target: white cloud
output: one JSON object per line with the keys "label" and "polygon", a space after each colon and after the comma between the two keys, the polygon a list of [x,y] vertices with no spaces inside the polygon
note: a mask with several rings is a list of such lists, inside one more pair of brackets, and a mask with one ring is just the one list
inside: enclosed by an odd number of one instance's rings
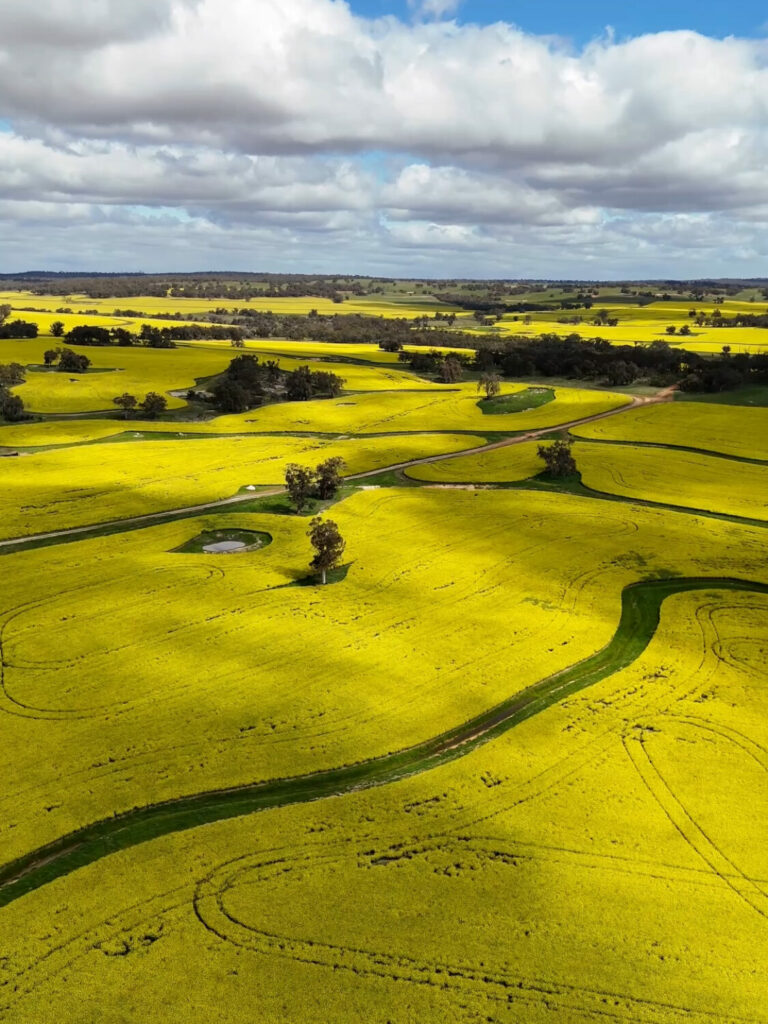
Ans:
{"label": "white cloud", "polygon": [[[28,3],[24,0],[4,0],[0,20],[6,40],[18,46],[46,48],[83,47],[112,43],[116,40],[141,38],[168,26],[173,0],[48,0],[43,4]],[[198,0],[186,0],[190,4],[195,4]]]}
{"label": "white cloud", "polygon": [[[714,40],[689,32],[660,33],[617,43],[609,35],[579,52],[504,24],[481,27],[443,20],[458,7],[449,0],[413,0],[425,19],[409,25],[392,18],[369,21],[355,16],[342,0],[52,0],[43,7],[18,0],[4,0],[0,9],[0,117],[10,120],[16,131],[0,133],[0,193],[14,240],[11,213],[28,224],[46,217],[92,217],[97,237],[134,239],[143,259],[158,227],[128,209],[177,209],[174,231],[224,254],[227,236],[238,252],[253,237],[261,268],[271,265],[266,238],[324,266],[360,268],[421,252],[453,264],[450,252],[476,252],[475,273],[514,256],[516,275],[551,257],[553,267],[603,259],[605,272],[655,254],[659,275],[679,271],[683,237],[724,272],[730,258],[746,260],[765,250],[757,234],[768,209],[768,42],[733,39]],[[7,267],[19,266],[22,250],[6,247],[2,258]],[[728,241],[718,253],[710,243],[716,236]],[[309,256],[299,250],[302,238],[313,246]],[[42,248],[33,263],[51,263]]]}
{"label": "white cloud", "polygon": [[441,19],[458,12],[461,5],[461,0],[408,0],[408,7],[416,13],[418,17]]}

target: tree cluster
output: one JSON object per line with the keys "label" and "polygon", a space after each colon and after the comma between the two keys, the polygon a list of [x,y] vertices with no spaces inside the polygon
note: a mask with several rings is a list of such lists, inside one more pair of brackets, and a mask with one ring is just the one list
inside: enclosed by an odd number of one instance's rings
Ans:
{"label": "tree cluster", "polygon": [[450,351],[446,353],[434,349],[411,352],[401,351],[398,358],[402,362],[407,363],[415,373],[435,375],[444,383],[455,383],[461,381],[465,369],[472,367],[474,360],[472,356],[465,352]]}
{"label": "tree cluster", "polygon": [[135,296],[174,297],[247,301],[254,298],[315,296],[342,302],[345,294],[363,295],[368,293],[373,282],[369,279],[331,275],[202,273],[155,275],[146,274],[72,273],[31,272],[17,275],[2,275],[4,280],[15,284],[20,288],[32,290],[35,294],[86,295],[92,298],[121,298]]}
{"label": "tree cluster", "polygon": [[343,482],[342,472],[346,462],[340,457],[333,457],[319,464],[313,469],[293,463],[286,465],[285,478],[286,489],[290,500],[299,515],[313,498],[326,501],[334,497]]}
{"label": "tree cluster", "polygon": [[261,362],[255,354],[243,353],[232,360],[221,382],[212,391],[212,402],[220,412],[239,413],[258,406],[268,398],[302,401],[320,397],[338,397],[346,381],[332,372],[313,371],[307,366],[288,371],[281,369],[277,361],[272,359]]}
{"label": "tree cluster", "polygon": [[150,391],[140,403],[134,395],[126,392],[114,398],[112,403],[122,410],[126,420],[133,413],[139,413],[141,418],[154,419],[167,409],[167,399],[163,395]]}
{"label": "tree cluster", "polygon": [[91,360],[83,354],[77,353],[66,347],[58,347],[44,351],[44,363],[46,367],[51,367],[57,364],[57,371],[67,373],[85,373],[91,365]]}
{"label": "tree cluster", "polygon": [[321,315],[312,310],[308,316],[242,308],[235,311],[207,315],[212,322],[226,322],[241,329],[245,338],[278,338],[292,340],[307,340],[337,344],[354,343],[377,344],[388,350],[398,351],[405,345],[415,345],[471,347],[478,335],[449,329],[440,325],[446,322],[446,316],[422,317],[411,319],[348,314]]}
{"label": "tree cluster", "polygon": [[547,445],[540,445],[537,450],[537,454],[544,462],[548,475],[555,478],[562,478],[574,476],[578,470],[572,451],[572,441],[566,437],[562,437]]}
{"label": "tree cluster", "polygon": [[35,323],[18,320],[7,320],[4,322],[0,322],[0,339],[25,339],[36,338],[38,335],[38,325]]}

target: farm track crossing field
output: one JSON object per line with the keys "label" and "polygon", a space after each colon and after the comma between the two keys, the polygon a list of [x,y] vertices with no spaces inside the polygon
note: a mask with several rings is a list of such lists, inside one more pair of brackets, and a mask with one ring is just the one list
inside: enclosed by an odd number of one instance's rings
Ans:
{"label": "farm track crossing field", "polygon": [[[768,863],[758,824],[768,816],[768,567],[764,526],[768,467],[738,459],[767,460],[762,410],[672,402],[630,408],[626,394],[556,386],[554,399],[538,408],[485,416],[475,380],[448,386],[421,380],[375,346],[270,341],[247,343],[263,357],[340,373],[348,390],[337,400],[273,404],[238,415],[184,421],[183,399],[173,399],[173,417],[148,423],[90,416],[123,390],[179,390],[221,372],[235,353],[226,343],[200,341],[174,350],[86,349],[97,371],[74,382],[31,371],[24,388],[42,411],[69,410],[70,418],[0,427],[0,450],[23,452],[0,461],[0,535],[5,538],[62,529],[49,545],[3,554],[0,596],[0,770],[0,1020],[9,1024],[143,1020],[192,1024],[306,1021],[537,1024],[768,1024],[765,970]],[[152,525],[129,523],[83,541],[67,529],[230,497],[246,486],[279,488],[287,461],[311,465],[339,453],[348,473],[389,470],[344,488],[329,513],[347,542],[342,571],[326,589],[310,583],[308,516],[287,515],[282,496]],[[525,482],[543,469],[530,434],[606,413],[611,416],[579,427],[574,451],[584,485],[615,497],[609,501]],[[261,546],[224,555],[199,552],[199,538],[225,536],[260,537]],[[39,362],[52,339],[0,343],[0,361]],[[423,315],[430,299],[378,302],[382,315]],[[106,317],[116,305],[145,309],[143,298],[97,303]],[[636,313],[662,332],[668,308]],[[502,395],[521,395],[531,382],[502,383]],[[508,447],[486,447],[515,433]]]}
{"label": "farm track crossing field", "polygon": [[[212,434],[280,433],[287,432],[350,435],[445,431],[512,433],[549,427],[620,408],[631,401],[627,396],[584,389],[556,388],[554,401],[535,409],[487,416],[479,408],[475,384],[426,386],[400,391],[383,390],[343,395],[339,398],[268,405],[239,414],[217,416],[213,419],[172,423],[132,421],[127,425],[121,420],[73,419],[58,422],[26,423],[0,426],[0,447],[30,447],[98,440],[130,430],[136,433],[166,431]],[[504,387],[504,394],[524,390],[524,385],[509,384]]]}
{"label": "farm track crossing field", "polygon": [[4,485],[0,495],[0,539],[101,522],[221,500],[249,486],[282,485],[286,464],[293,462],[311,466],[338,455],[346,461],[345,473],[354,474],[412,459],[482,445],[485,439],[468,435],[437,434],[339,440],[315,438],[273,437],[234,437],[131,442],[58,449],[6,460],[0,468]]}

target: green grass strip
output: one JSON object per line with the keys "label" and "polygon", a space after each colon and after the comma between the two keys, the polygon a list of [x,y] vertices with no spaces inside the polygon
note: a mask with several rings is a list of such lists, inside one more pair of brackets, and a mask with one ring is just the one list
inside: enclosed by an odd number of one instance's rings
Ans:
{"label": "green grass strip", "polygon": [[551,388],[537,387],[529,387],[521,391],[507,395],[500,395],[479,400],[476,405],[484,415],[496,415],[529,411],[547,404],[555,399],[555,392]]}
{"label": "green grass strip", "polygon": [[162,836],[262,810],[323,799],[394,782],[457,759],[557,703],[631,665],[645,650],[657,630],[663,601],[672,595],[692,591],[710,590],[746,591],[768,595],[768,584],[728,578],[682,578],[650,579],[627,586],[621,594],[621,613],[617,630],[607,646],[588,658],[525,689],[460,726],[413,747],[354,764],[290,778],[271,780],[188,796],[135,809],[89,825],[21,857],[0,869],[0,908],[50,882],[109,855]]}

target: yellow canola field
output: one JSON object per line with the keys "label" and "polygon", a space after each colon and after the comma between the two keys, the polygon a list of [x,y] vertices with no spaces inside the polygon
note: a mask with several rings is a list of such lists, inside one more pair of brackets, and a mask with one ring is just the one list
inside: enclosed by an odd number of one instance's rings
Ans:
{"label": "yellow canola field", "polygon": [[538,443],[526,442],[484,452],[411,467],[404,472],[412,479],[432,484],[466,484],[522,481],[535,476],[543,471],[544,465],[537,455]]}
{"label": "yellow canola field", "polygon": [[[82,321],[82,310],[95,309],[103,316],[114,321],[112,315],[115,309],[127,309],[149,314],[169,314],[178,312],[188,314],[209,313],[221,308],[233,310],[245,308],[282,314],[306,315],[313,310],[324,316],[359,314],[363,315],[413,319],[426,315],[431,317],[435,311],[450,311],[457,308],[445,305],[428,296],[418,298],[414,296],[354,298],[338,303],[326,298],[308,296],[279,298],[257,297],[249,300],[203,299],[176,297],[137,296],[97,299],[82,295],[62,296],[43,296],[26,292],[0,291],[0,303],[10,303],[14,309],[14,317],[32,319],[34,314],[23,313],[24,307],[52,312],[52,319],[63,319],[68,314],[54,314],[57,308],[72,308]],[[95,318],[91,315],[87,322],[95,322]]]}
{"label": "yellow canola field", "polygon": [[768,466],[748,464],[714,456],[656,448],[633,447],[628,445],[603,445],[595,443],[581,443],[574,446],[574,455],[584,484],[593,489],[632,498],[639,498],[685,507],[763,520],[768,519]]}
{"label": "yellow canola field", "polygon": [[[329,359],[333,361],[351,359],[397,367],[402,366],[398,359],[398,353],[385,352],[376,345],[361,343],[349,343],[341,344],[306,341],[295,341],[279,339],[249,339],[244,342],[245,350],[256,354],[265,359],[281,356],[302,359]],[[193,347],[230,348],[230,342],[216,339],[195,340],[185,343]]]}
{"label": "yellow canola field", "polygon": [[573,433],[579,436],[599,440],[616,440],[667,444],[702,449],[742,457],[768,460],[768,409],[690,402],[677,402],[652,405],[630,410],[618,417],[612,417],[574,428]]}
{"label": "yellow canola field", "polygon": [[[518,690],[603,648],[617,628],[622,587],[638,579],[676,573],[767,578],[764,530],[569,496],[505,491],[427,491],[416,489],[363,491],[335,506],[332,514],[347,542],[348,576],[325,589],[285,586],[308,572],[307,518],[233,513],[3,556],[4,586],[0,607],[5,666],[2,696],[4,727],[0,769],[23,783],[0,794],[0,819],[5,823],[5,859],[115,811],[179,795],[360,760],[419,742],[470,719]],[[270,532],[275,541],[262,552],[222,556],[172,553],[203,526],[230,524]]]}
{"label": "yellow canola field", "polygon": [[248,486],[268,484],[283,486],[285,465],[292,462],[313,466],[336,455],[345,459],[347,475],[385,467],[407,460],[482,445],[482,437],[442,434],[336,440],[284,437],[239,437],[123,442],[51,450],[2,460],[0,467],[0,538],[18,537],[221,500]]}
{"label": "yellow canola field", "polygon": [[[660,448],[582,442],[574,445],[573,452],[583,484],[597,491],[693,509],[762,520],[768,519],[768,466],[746,464],[723,458]],[[521,481],[543,472],[545,467],[537,455],[538,442],[529,442],[473,455],[460,456],[435,463],[410,468],[405,472],[413,479],[438,484],[483,484]]]}
{"label": "yellow canola field", "polygon": [[[53,342],[60,344],[63,339],[51,336],[51,325],[57,321],[63,324],[66,332],[76,326],[87,325],[108,328],[121,327],[137,333],[143,323],[154,327],[161,328],[175,325],[179,322],[162,318],[144,317],[131,318],[101,314],[96,315],[87,313],[64,313],[15,310],[10,319],[19,319],[38,324],[39,338],[43,338],[49,343]],[[201,325],[205,326],[207,322],[201,321]],[[4,301],[0,295],[0,304]]]}
{"label": "yellow canola field", "polygon": [[[222,373],[238,353],[228,344],[224,346],[183,345],[171,350],[137,347],[75,347],[92,361],[89,371],[83,374],[72,374],[55,371],[27,370],[25,383],[15,389],[31,413],[69,413],[114,410],[113,398],[126,391],[140,398],[150,389],[166,394],[170,408],[182,408],[186,403],[185,398],[171,395],[171,391],[187,391],[198,380]],[[397,367],[386,365],[379,366],[296,358],[276,354],[272,357],[287,371],[308,364],[312,370],[336,373],[345,380],[345,389],[350,391],[385,390],[441,390],[437,386]],[[42,365],[45,350],[66,343],[66,339],[30,340],[0,342],[0,362],[21,362],[25,367]],[[345,354],[337,348],[336,355],[341,357]]]}
{"label": "yellow canola field", "polygon": [[[553,427],[627,405],[630,400],[622,394],[564,387],[555,388],[555,400],[533,410],[491,415],[484,414],[479,407],[476,384],[434,385],[420,382],[400,393],[388,393],[386,388],[366,394],[346,394],[337,399],[273,404],[241,414],[224,415],[205,421],[70,420],[57,422],[27,423],[0,426],[0,447],[30,447],[98,440],[128,431],[139,433],[166,431],[212,434],[245,434],[259,432],[309,432],[363,435],[381,433],[445,431],[514,432]],[[504,384],[503,394],[512,394],[525,389],[526,384]],[[364,375],[381,372],[359,367]],[[318,363],[316,368],[327,368],[328,364]],[[348,368],[339,366],[339,372],[344,374]]]}
{"label": "yellow canola field", "polygon": [[[185,347],[169,350],[138,347],[77,347],[76,351],[83,353],[91,360],[91,369],[83,374],[27,370],[25,383],[15,389],[31,413],[69,413],[114,410],[113,398],[127,391],[141,399],[149,391],[153,390],[166,395],[170,408],[182,408],[186,403],[185,399],[169,395],[170,390],[185,390],[195,385],[196,379],[219,374],[226,369],[234,353],[230,350],[194,349]],[[66,339],[35,339],[19,341],[0,341],[0,363],[19,362],[25,367],[42,365],[44,350],[61,345],[66,346]]]}
{"label": "yellow canola field", "polygon": [[[302,403],[287,403],[265,407],[237,417],[220,417],[209,427],[220,430],[240,429],[339,432],[362,434],[392,431],[471,430],[499,432],[535,429],[558,425],[624,406],[629,400],[625,395],[572,388],[555,388],[555,400],[538,408],[526,411],[490,415],[482,412],[478,405],[479,396],[474,382],[457,385],[444,385],[432,393],[416,394],[366,394]],[[526,389],[525,384],[506,384],[502,390],[505,395]]]}
{"label": "yellow canola field", "polygon": [[[276,339],[250,340],[244,341],[245,349],[263,355],[265,359],[274,356],[284,356],[302,359],[311,358],[337,360],[354,359],[379,364],[402,366],[397,353],[383,351],[376,345],[361,343],[333,343]],[[220,347],[229,347],[229,341],[207,340],[185,342],[191,346]],[[446,354],[450,352],[459,352],[470,356],[474,356],[474,351],[460,347],[446,347],[434,346],[434,350]],[[409,352],[425,351],[424,346],[405,345],[405,350]]]}
{"label": "yellow canola field", "polygon": [[[85,322],[108,326],[131,326],[145,322],[161,327],[170,323],[151,316],[178,312],[190,315],[209,313],[221,308],[233,310],[244,308],[305,316],[314,309],[324,316],[359,314],[369,316],[413,319],[425,316],[432,318],[436,311],[457,313],[456,328],[474,333],[488,333],[477,326],[472,313],[440,303],[432,297],[392,296],[353,298],[338,304],[329,299],[313,297],[257,298],[248,301],[217,299],[207,300],[142,296],[120,298],[92,299],[86,296],[39,296],[23,292],[0,292],[0,302],[9,302],[14,308],[14,315],[39,323],[42,331],[47,334],[54,319],[62,320],[68,327]],[[576,332],[584,338],[601,337],[617,344],[647,343],[662,340],[703,353],[717,353],[727,344],[735,352],[762,352],[768,350],[768,331],[762,328],[742,327],[697,327],[688,314],[690,309],[709,315],[718,308],[726,320],[736,313],[765,315],[766,303],[729,300],[719,305],[689,301],[652,303],[646,306],[624,305],[598,298],[591,309],[531,313],[531,323],[525,323],[526,314],[507,314],[495,327],[500,335],[536,336],[542,333],[556,333],[563,336]],[[599,309],[605,309],[620,322],[616,327],[594,325],[591,321]],[[135,318],[114,317],[114,309],[132,309],[148,315]],[[666,326],[679,328],[685,324],[691,328],[691,336],[667,335]],[[584,322],[577,324],[558,324],[558,317],[581,314]],[[64,307],[73,308],[73,314],[56,314],[55,309]],[[50,312],[24,312],[24,306]],[[98,309],[98,315],[82,313],[87,309]]]}
{"label": "yellow canola field", "polygon": [[[114,419],[65,419],[13,424],[0,424],[0,448],[10,449],[28,446],[41,447],[52,445],[67,445],[91,442],[118,435],[129,429],[134,433],[149,430],[165,432],[172,429],[177,429],[181,425],[188,431],[196,431],[197,424],[164,423],[160,421],[126,421]],[[5,463],[0,462],[0,477]]]}
{"label": "yellow canola field", "polygon": [[[492,1019],[500,1024],[590,1024],[603,1019],[653,1024],[761,1021],[768,994],[764,965],[768,851],[754,836],[768,812],[764,751],[768,745],[768,710],[764,650],[768,640],[768,597],[713,590],[667,599],[656,636],[636,663],[450,764],[389,786],[237,819],[163,838],[101,860],[10,905],[0,913],[0,943],[4,956],[0,1003],[6,1024],[56,1024],[63,1019],[121,1024],[126,1018],[204,1024],[226,1017],[228,1024],[305,1020],[336,1024],[389,1019],[434,1024]],[[167,981],[193,977],[194,987]]]}
{"label": "yellow canola field", "polygon": [[[577,324],[558,323],[557,317],[569,315],[562,312],[552,315],[532,314],[531,323],[525,323],[523,313],[517,321],[508,313],[494,328],[502,337],[512,335],[535,337],[545,333],[566,337],[575,333],[585,340],[599,337],[616,344],[647,344],[653,341],[660,341],[701,353],[719,353],[724,345],[729,345],[733,353],[742,352],[756,353],[768,351],[768,330],[755,327],[698,327],[687,317],[687,310],[660,310],[646,314],[643,308],[638,314],[633,307],[612,307],[606,303],[594,307],[608,309],[612,317],[619,317],[617,326],[596,325],[590,322],[595,310],[583,312],[584,322]],[[679,327],[684,324],[690,325],[691,335],[666,334],[666,325]],[[456,327],[474,332],[472,317],[460,316],[456,321]],[[748,310],[757,314],[762,310]]]}

